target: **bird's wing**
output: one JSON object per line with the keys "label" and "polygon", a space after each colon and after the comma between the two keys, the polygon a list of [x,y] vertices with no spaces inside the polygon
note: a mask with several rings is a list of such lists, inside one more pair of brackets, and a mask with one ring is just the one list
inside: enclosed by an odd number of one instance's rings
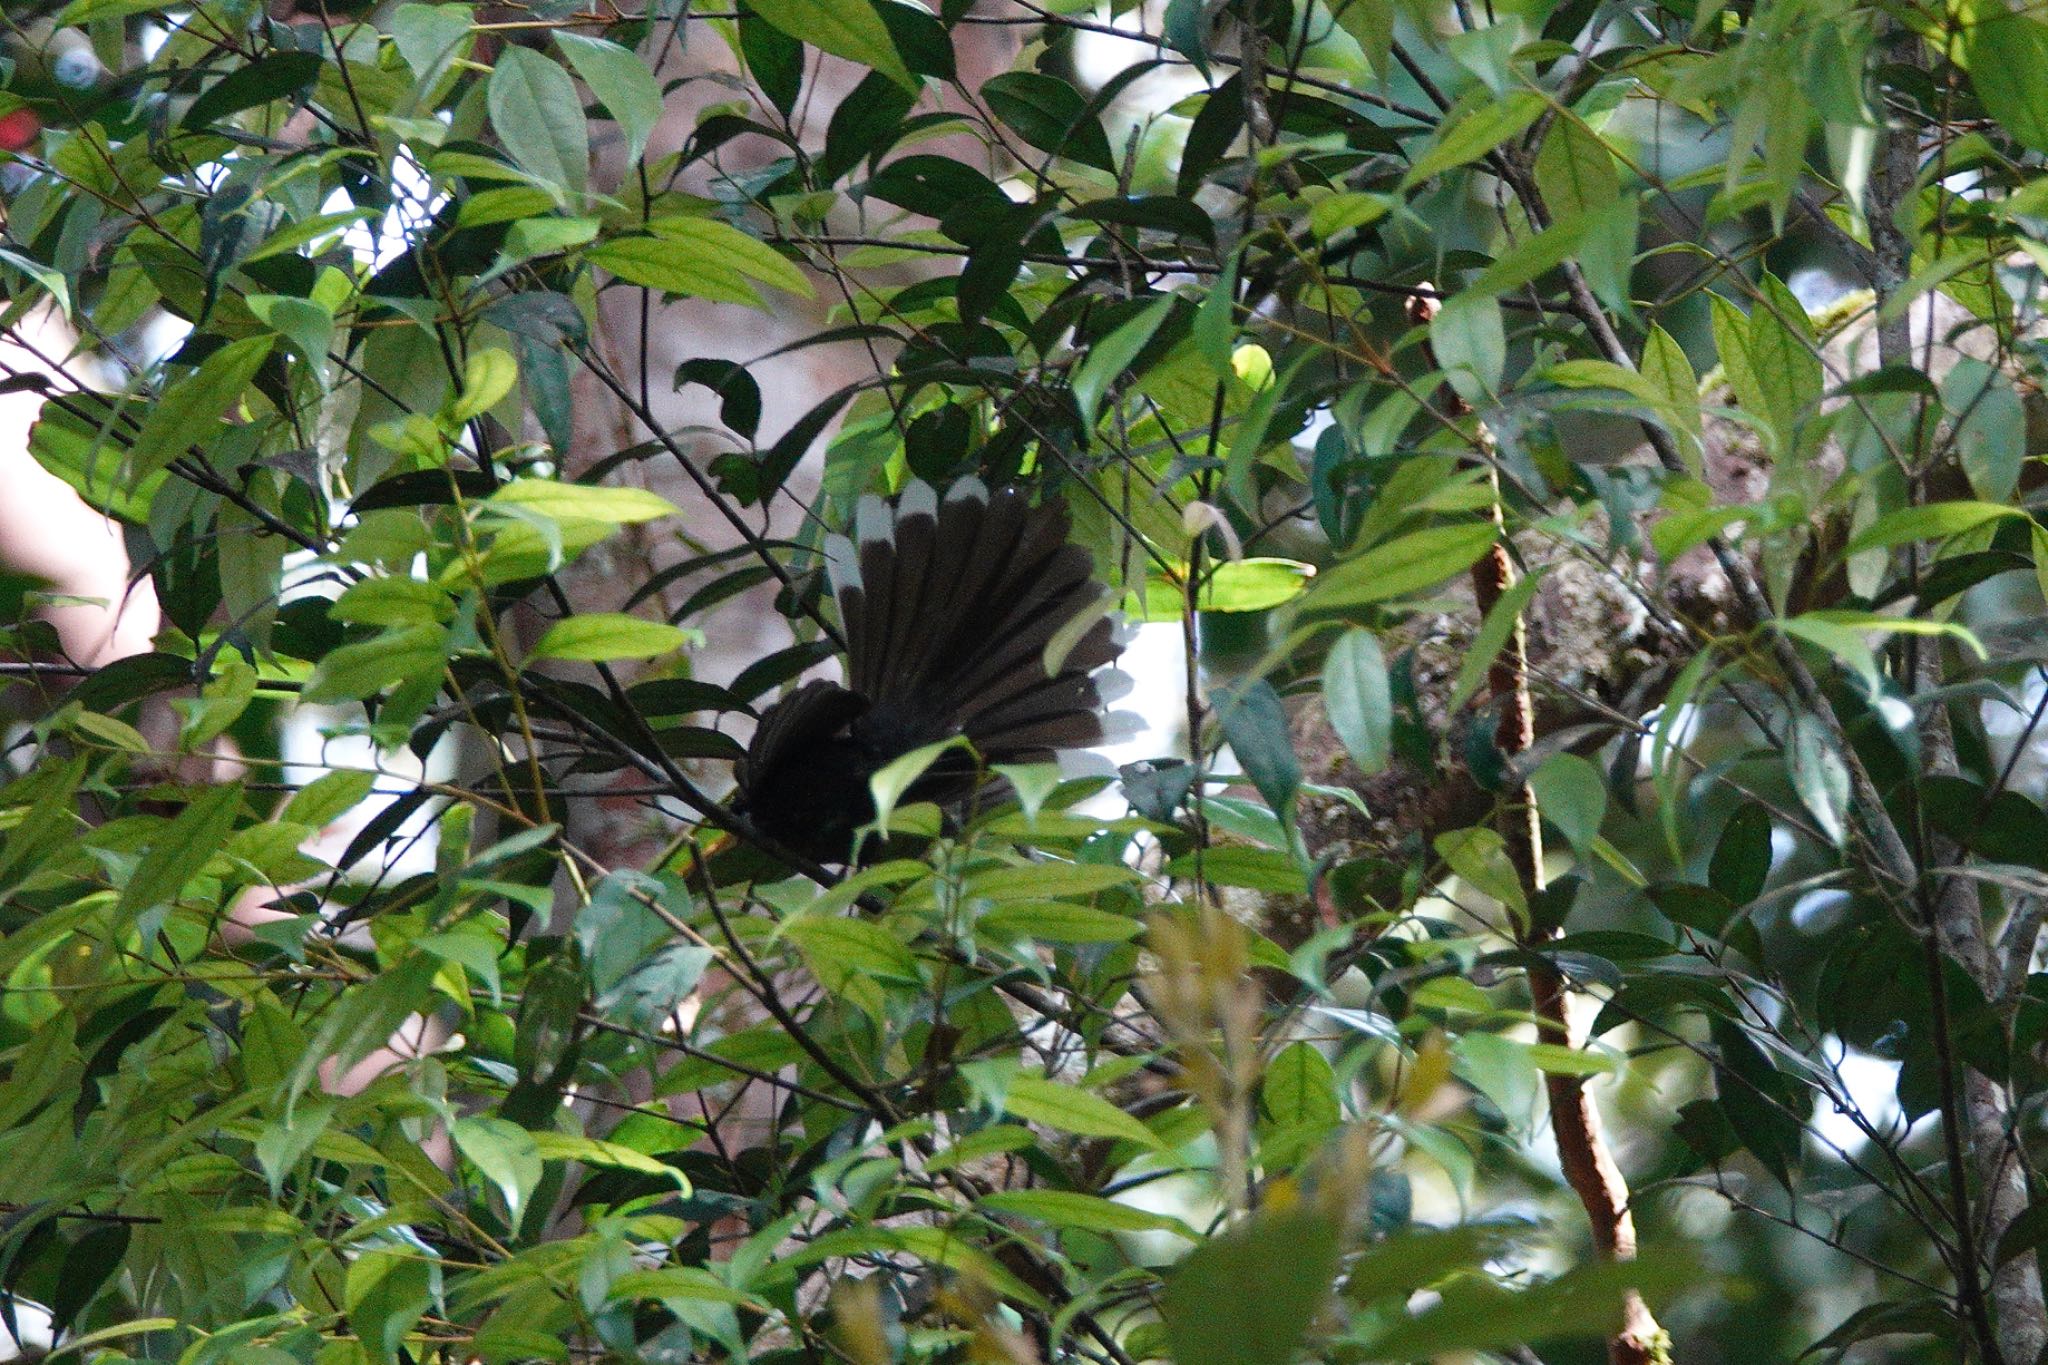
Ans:
{"label": "bird's wing", "polygon": [[761,716],[743,759],[736,767],[735,778],[743,800],[763,787],[780,766],[836,735],[867,710],[867,702],[857,694],[829,681],[813,680],[770,706]]}

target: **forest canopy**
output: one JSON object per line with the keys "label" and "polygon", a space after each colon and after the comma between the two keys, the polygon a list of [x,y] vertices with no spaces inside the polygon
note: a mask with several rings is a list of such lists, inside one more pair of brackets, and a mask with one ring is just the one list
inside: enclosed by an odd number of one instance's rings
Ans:
{"label": "forest canopy", "polygon": [[[2048,21],[2003,1],[1625,0],[539,0],[481,5],[380,0],[8,0],[0,37],[0,1325],[26,1355],[193,1365],[573,1362],[1597,1362],[2048,1360],[2036,1167],[2048,1081],[2048,750],[2042,292],[2048,255]],[[878,738],[981,661],[1012,690]],[[1062,727],[1005,729],[986,720],[1019,693],[1065,697]],[[914,549],[976,509],[959,559]]]}

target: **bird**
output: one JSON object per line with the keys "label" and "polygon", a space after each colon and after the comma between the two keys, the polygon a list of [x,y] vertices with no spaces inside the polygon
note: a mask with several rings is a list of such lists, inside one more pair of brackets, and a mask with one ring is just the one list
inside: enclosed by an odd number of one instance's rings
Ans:
{"label": "bird", "polygon": [[[890,762],[913,750],[961,736],[973,751],[945,753],[904,796],[906,800],[955,804],[972,795],[988,765],[1050,761],[1059,751],[1089,749],[1109,736],[1104,707],[1127,682],[1111,668],[1124,647],[1121,623],[1101,608],[1108,589],[1095,578],[1092,555],[1071,540],[1068,512],[1056,497],[1033,503],[1027,490],[968,478],[955,482],[942,499],[928,482],[910,481],[893,502],[868,494],[857,507],[851,534],[828,537],[823,556],[845,646],[843,681],[809,680],[764,710],[737,769],[735,811],[773,842],[822,864],[851,862],[854,836],[877,816],[870,779]],[[1081,632],[1064,655],[1048,660],[1048,646],[1070,626]]]}

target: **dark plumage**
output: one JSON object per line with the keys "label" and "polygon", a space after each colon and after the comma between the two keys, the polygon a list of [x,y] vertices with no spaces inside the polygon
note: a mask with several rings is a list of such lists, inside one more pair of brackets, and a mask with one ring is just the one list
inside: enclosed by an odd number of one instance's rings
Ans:
{"label": "dark plumage", "polygon": [[[1060,630],[1094,607],[1103,594],[1086,551],[1070,542],[1064,506],[1051,500],[1034,508],[1018,488],[989,491],[971,479],[955,486],[941,502],[927,484],[910,484],[893,507],[876,497],[862,500],[851,539],[834,536],[826,552],[847,650],[844,684],[810,681],[765,711],[738,772],[739,808],[763,833],[821,862],[845,861],[854,831],[875,817],[869,778],[891,760],[923,746],[964,734],[985,764],[1045,761],[1058,750],[1090,747],[1104,739],[1103,693],[1093,673],[1114,661],[1121,648],[1112,619],[1096,619],[1051,674],[1045,666],[1045,649]],[[908,795],[914,800],[958,801],[972,792],[976,769],[964,754],[948,754]]]}

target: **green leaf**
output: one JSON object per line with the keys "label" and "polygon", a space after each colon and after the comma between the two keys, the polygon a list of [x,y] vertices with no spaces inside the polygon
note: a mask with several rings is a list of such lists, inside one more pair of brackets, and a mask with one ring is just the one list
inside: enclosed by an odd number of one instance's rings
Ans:
{"label": "green leaf", "polygon": [[692,641],[692,632],[665,623],[651,622],[620,613],[589,613],[568,617],[551,625],[534,648],[530,661],[549,658],[591,662],[651,658],[680,649]]}
{"label": "green leaf", "polygon": [[521,45],[505,47],[488,81],[486,102],[494,128],[514,162],[538,181],[580,196],[587,186],[590,152],[582,103],[567,72],[543,54]]}
{"label": "green leaf", "polygon": [[1084,426],[1092,429],[1096,422],[1101,401],[1112,385],[1127,374],[1131,365],[1171,312],[1174,301],[1173,295],[1161,295],[1133,317],[1121,324],[1091,347],[1072,375],[1072,394]]}
{"label": "green leaf", "polygon": [[1576,117],[1568,113],[1554,120],[1535,159],[1534,173],[1545,204],[1558,221],[1600,211],[1612,205],[1620,197],[1619,180],[1612,155],[1600,139]]}
{"label": "green leaf", "polygon": [[509,394],[517,383],[518,373],[516,364],[510,354],[498,348],[483,348],[471,353],[465,363],[462,387],[448,408],[450,420],[459,423],[468,422],[490,410]]}
{"label": "green leaf", "polygon": [[2001,1266],[2030,1251],[2036,1251],[2048,1243],[2048,1203],[2037,1202],[2032,1204],[2011,1221],[1998,1240],[1993,1264]]}
{"label": "green leaf", "polygon": [[[1443,1229],[1420,1229],[1400,1233],[1366,1249],[1351,1265],[1344,1288],[1345,1297],[1364,1306],[1397,1294],[1404,1302],[1418,1290],[1429,1288],[1456,1274],[1475,1268],[1497,1252],[1509,1230],[1502,1226],[1468,1226]],[[1489,1044],[1508,1042],[1494,1034],[1468,1034],[1463,1042],[1486,1039]]]}
{"label": "green leaf", "polygon": [[[158,1317],[138,1319],[112,1325],[74,1337],[67,1337],[42,1359],[51,1362],[73,1354],[93,1359],[94,1349],[108,1342],[131,1336],[144,1335],[178,1328],[185,1325],[176,1319]],[[162,7],[152,3],[151,8]]]}
{"label": "green leaf", "polygon": [[662,111],[661,93],[652,73],[638,55],[617,43],[557,28],[553,37],[576,72],[618,124],[627,141],[626,163],[637,164]]}
{"label": "green leaf", "polygon": [[681,1193],[687,1197],[692,1187],[682,1171],[654,1157],[620,1144],[582,1136],[542,1130],[525,1134],[542,1161],[576,1161],[588,1166],[631,1171],[656,1176],[673,1182]]}
{"label": "green leaf", "polygon": [[1644,373],[1611,362],[1592,359],[1571,359],[1557,362],[1543,371],[1543,377],[1565,387],[1610,389],[1641,399],[1647,406],[1662,408],[1666,395]]}
{"label": "green leaf", "polygon": [[372,1358],[387,1365],[398,1359],[401,1345],[432,1302],[437,1270],[424,1251],[363,1250],[348,1267],[342,1302],[351,1328]]}
{"label": "green leaf", "polygon": [[1275,1365],[1295,1358],[1313,1322],[1330,1298],[1339,1263],[1340,1241],[1336,1219],[1304,1206],[1281,1211],[1263,1210],[1233,1230],[1198,1247],[1175,1269],[1162,1306],[1175,1365]]}
{"label": "green leaf", "polygon": [[1373,71],[1383,76],[1387,72],[1396,21],[1396,9],[1392,0],[1335,0],[1330,8],[1338,24],[1357,41]]}
{"label": "green leaf", "polygon": [[1342,1115],[1336,1078],[1330,1063],[1314,1045],[1304,1040],[1295,1042],[1282,1049],[1267,1066],[1261,1085],[1260,1106],[1267,1119],[1283,1127],[1328,1128],[1340,1123]]}
{"label": "green leaf", "polygon": [[[626,282],[680,296],[693,296],[765,309],[769,306],[749,281],[778,273],[761,260],[762,244],[726,225],[698,219],[669,219],[662,237],[627,237],[603,242],[585,251],[586,260]],[[807,296],[811,293],[808,284],[781,257],[774,257],[781,276],[765,281]],[[734,238],[751,249],[736,248]]]}
{"label": "green leaf", "polygon": [[1515,91],[1500,99],[1489,92],[1476,92],[1462,101],[1447,114],[1435,142],[1419,156],[1399,184],[1404,192],[1441,173],[1479,159],[1529,127],[1547,107],[1544,97],[1528,91]]}
{"label": "green leaf", "polygon": [[1242,257],[1233,252],[1225,261],[1222,270],[1199,304],[1191,328],[1191,338],[1198,352],[1220,376],[1231,373],[1231,358],[1238,327],[1236,315],[1238,278]]}
{"label": "green leaf", "polygon": [[1850,792],[1850,774],[1843,759],[1816,719],[1797,714],[1793,719],[1790,752],[1790,773],[1795,791],[1830,840],[1839,845],[1846,839]]}
{"label": "green leaf", "polygon": [[1077,1192],[1037,1189],[1002,1191],[983,1196],[977,1204],[982,1210],[1027,1218],[1055,1228],[1072,1228],[1102,1233],[1167,1231],[1196,1242],[1200,1237],[1180,1218],[1119,1203],[1099,1196]]}
{"label": "green leaf", "polygon": [[391,14],[390,28],[394,44],[412,72],[421,91],[428,90],[444,76],[454,61],[469,54],[471,43],[473,13],[455,6],[406,2]]}
{"label": "green leaf", "polygon": [[1470,404],[1485,403],[1502,382],[1506,360],[1506,336],[1500,306],[1490,294],[1467,290],[1448,301],[1429,325],[1431,343],[1439,365],[1452,388]]}
{"label": "green leaf", "polygon": [[519,478],[501,485],[486,501],[487,506],[516,509],[539,514],[558,521],[587,520],[617,525],[642,522],[680,514],[676,506],[656,493],[635,487],[576,484],[536,478]]}
{"label": "green leaf", "polygon": [[1652,393],[1659,398],[1658,411],[1668,416],[1675,424],[1682,456],[1696,478],[1700,471],[1702,423],[1697,376],[1683,347],[1664,329],[1653,325],[1645,341],[1639,372]]}
{"label": "green leaf", "polygon": [[1115,162],[1106,131],[1082,94],[1064,79],[1039,71],[1009,71],[985,80],[979,93],[992,112],[1028,144],[1049,154],[1067,157],[1096,169],[1114,174]]}
{"label": "green leaf", "polygon": [[1540,569],[1518,579],[1501,595],[1487,614],[1460,664],[1448,710],[1455,712],[1467,703],[1486,679],[1494,661],[1513,634],[1526,604],[1539,586],[1545,570]]}
{"label": "green leaf", "polygon": [[670,943],[634,965],[624,976],[604,989],[597,999],[597,1008],[607,1016],[643,1028],[657,1026],[674,1015],[698,985],[716,955],[708,948],[682,943]]}
{"label": "green leaf", "polygon": [[267,335],[229,343],[210,355],[193,374],[168,388],[159,401],[152,405],[128,456],[129,479],[138,481],[162,469],[194,446],[208,447],[216,436],[221,416],[240,401],[272,348],[273,338]]}
{"label": "green leaf", "polygon": [[1072,1134],[1130,1140],[1150,1149],[1162,1146],[1160,1140],[1138,1120],[1101,1097],[1090,1092],[1031,1073],[1019,1073],[1008,1077],[1003,1096],[1003,1109],[1016,1118]]}
{"label": "green leaf", "polygon": [[2013,497],[2026,455],[2026,412],[2020,397],[2007,373],[1972,357],[1959,357],[1941,384],[1942,401],[1957,423],[1954,436],[1958,454],[1973,491],[1982,499],[1996,503]]}
{"label": "green leaf", "polygon": [[1529,785],[1542,817],[1565,835],[1582,865],[1590,860],[1608,809],[1606,785],[1598,766],[1579,755],[1561,752],[1549,756],[1530,774]]}
{"label": "green leaf", "polygon": [[1412,1315],[1398,1315],[1388,1326],[1359,1345],[1359,1360],[1398,1362],[1453,1352],[1473,1352],[1555,1338],[1593,1339],[1609,1335],[1620,1324],[1624,1293],[1630,1288],[1677,1288],[1697,1279],[1697,1271],[1678,1256],[1647,1256],[1632,1262],[1596,1261],[1519,1292],[1507,1290],[1485,1275],[1465,1277],[1442,1287],[1440,1301]]}
{"label": "green leaf", "polygon": [[451,1128],[456,1146],[486,1180],[499,1189],[514,1224],[520,1222],[526,1202],[543,1175],[543,1159],[533,1135],[517,1125],[499,1118],[457,1118]]}
{"label": "green leaf", "polygon": [[798,946],[819,981],[837,994],[852,977],[870,977],[914,983],[923,979],[919,964],[909,948],[884,927],[870,921],[833,917],[807,917],[786,921],[781,933]]}
{"label": "green leaf", "polygon": [[1976,0],[1962,9],[1963,22],[1958,56],[1969,73],[1971,83],[1999,130],[2034,152],[2048,152],[2048,26],[2027,12],[2011,10],[1999,0]]}
{"label": "green leaf", "polygon": [[[1225,458],[1225,483],[1233,500],[1242,508],[1252,510],[1257,502],[1252,477],[1257,457],[1268,443],[1270,427],[1283,397],[1292,392],[1294,382],[1315,354],[1312,350],[1299,351],[1279,375],[1266,381],[1239,423]],[[1263,356],[1263,347],[1240,347],[1233,357],[1249,353]]]}
{"label": "green leaf", "polygon": [[1319,610],[1337,610],[1384,601],[1434,586],[1465,570],[1490,550],[1498,536],[1491,523],[1475,521],[1429,528],[1388,541],[1322,574],[1304,602]]}
{"label": "green leaf", "polygon": [[318,53],[299,51],[277,51],[232,71],[214,84],[193,102],[179,122],[184,129],[204,129],[235,113],[293,95],[313,83],[322,65]]}
{"label": "green leaf", "polygon": [[1092,894],[1114,887],[1131,885],[1139,879],[1133,870],[1125,866],[1088,863],[1065,863],[1048,861],[999,868],[974,874],[967,879],[963,895],[999,901],[1022,898],[1033,899]]}
{"label": "green leaf", "polygon": [[1000,938],[1023,937],[1051,943],[1106,943],[1127,941],[1142,931],[1142,922],[1129,916],[1058,901],[1029,901],[998,904],[975,922],[978,931]]}
{"label": "green leaf", "polygon": [[1822,370],[1805,310],[1783,285],[1767,274],[1760,281],[1761,296],[1747,317],[1721,295],[1711,295],[1713,333],[1721,357],[1723,373],[1738,403],[1772,433],[1776,452],[1782,457],[1794,451],[1798,425],[1807,410],[1817,402],[1822,393]]}
{"label": "green leaf", "polygon": [[1806,412],[1817,404],[1823,393],[1823,367],[1804,305],[1774,276],[1765,271],[1759,278],[1760,298],[1751,310],[1748,332],[1749,360],[1757,382],[1769,402],[1769,415],[1780,434],[1783,450],[1791,451],[1794,431]]}
{"label": "green leaf", "polygon": [[1739,907],[1749,905],[1762,892],[1773,862],[1771,817],[1765,806],[1746,803],[1738,808],[1724,828],[1711,859],[1708,875],[1709,885]]}
{"label": "green leaf", "polygon": [[949,751],[971,747],[965,736],[957,735],[952,738],[915,749],[894,759],[870,777],[869,785],[875,804],[877,830],[886,836],[895,809],[914,784]]}
{"label": "green leaf", "polygon": [[329,608],[330,618],[343,623],[394,627],[442,624],[452,615],[453,608],[447,590],[439,585],[412,578],[379,577],[362,579],[350,586]]}
{"label": "green leaf", "polygon": [[1711,326],[1724,378],[1739,405],[1750,412],[1758,421],[1775,431],[1768,400],[1757,377],[1751,360],[1749,337],[1751,319],[1730,301],[1718,294],[1710,294]]}
{"label": "green leaf", "polygon": [[1952,501],[1905,507],[1883,515],[1850,540],[1843,552],[1846,558],[1869,550],[1929,540],[1942,540],[1974,530],[1992,521],[2025,515],[2020,509],[1997,503],[1970,501]]}
{"label": "green leaf", "polygon": [[[1264,611],[1283,604],[1303,592],[1315,574],[1313,565],[1273,556],[1221,561],[1205,568],[1203,582],[1197,597],[1197,610],[1234,613]],[[1185,565],[1176,565],[1181,574],[1171,577],[1156,568],[1147,573],[1144,610],[1137,618],[1146,622],[1179,621],[1186,605]]]}
{"label": "green leaf", "polygon": [[320,661],[300,694],[305,701],[331,703],[365,699],[386,687],[426,676],[439,677],[446,665],[449,645],[447,630],[435,624],[386,631],[372,639],[334,649]]}
{"label": "green leaf", "polygon": [[[154,13],[177,7],[183,0],[74,0],[57,14],[54,27],[61,28],[149,13]],[[76,1349],[77,1343],[69,1343],[70,1348]]]}
{"label": "green leaf", "polygon": [[86,503],[108,515],[133,524],[146,524],[157,494],[169,475],[161,470],[129,480],[119,477],[124,456],[118,446],[108,440],[100,425],[112,420],[113,408],[106,400],[84,395],[72,395],[63,407],[53,402],[45,405],[30,431],[29,451],[41,467],[71,487]]}
{"label": "green leaf", "polygon": [[1524,885],[1507,854],[1504,838],[1496,831],[1483,825],[1446,832],[1435,837],[1434,847],[1449,869],[1475,890],[1505,904],[1525,923],[1529,913]]}
{"label": "green leaf", "polygon": [[835,1258],[867,1255],[881,1251],[903,1252],[980,1282],[1005,1298],[1028,1307],[1043,1307],[1044,1297],[1024,1283],[966,1237],[950,1227],[901,1225],[890,1227],[872,1226],[846,1228],[815,1237],[792,1252],[776,1254],[775,1266],[785,1272]]}
{"label": "green leaf", "polygon": [[755,1305],[757,1301],[720,1280],[710,1269],[697,1266],[665,1266],[653,1269],[628,1271],[612,1281],[609,1297],[615,1301],[658,1300],[665,1303],[684,1302],[726,1303],[741,1306]]}
{"label": "green leaf", "polygon": [[329,825],[356,807],[373,790],[376,774],[364,769],[343,768],[323,774],[292,795],[278,816],[281,821],[298,824],[317,830]]}
{"label": "green leaf", "polygon": [[1982,643],[1965,627],[1953,621],[1933,621],[1868,612],[1842,611],[1816,611],[1789,618],[1777,618],[1772,623],[1776,629],[1825,649],[1856,673],[1872,695],[1876,695],[1882,682],[1875,655],[1866,637],[1873,634],[1947,635],[1957,639],[1981,659],[1987,656]]}
{"label": "green leaf", "polygon": [[1392,724],[1391,688],[1383,652],[1376,635],[1361,627],[1347,631],[1330,650],[1323,669],[1323,701],[1329,723],[1355,764],[1368,776],[1381,772],[1389,761]]}
{"label": "green leaf", "polygon": [[212,859],[226,841],[240,808],[242,793],[240,783],[229,783],[206,789],[159,830],[150,847],[122,887],[117,909],[126,918],[177,898],[184,886]]}
{"label": "green leaf", "polygon": [[806,299],[815,298],[815,290],[798,267],[770,246],[727,223],[710,218],[683,215],[653,218],[646,226],[658,239],[675,244],[675,252],[689,257],[716,260],[752,280]]}
{"label": "green leaf", "polygon": [[339,1074],[390,1042],[393,1034],[404,1020],[428,1008],[439,961],[426,954],[410,954],[397,964],[340,994],[322,1016],[316,1033],[297,1063],[290,1078],[289,1095],[295,1100],[305,1092],[324,1062],[331,1061]]}
{"label": "green leaf", "polygon": [[1934,1337],[1952,1340],[1956,1327],[1955,1310],[1948,1301],[1931,1295],[1922,1295],[1901,1301],[1869,1303],[1851,1313],[1834,1328],[1803,1351],[1797,1359],[1820,1353],[1831,1353],[1838,1362],[1850,1346],[1879,1337],[1905,1335]]}
{"label": "green leaf", "polygon": [[203,687],[199,702],[173,702],[186,716],[179,735],[180,747],[189,752],[214,740],[244,714],[255,697],[258,681],[257,670],[240,658],[231,656],[222,661],[214,675]]}
{"label": "green leaf", "polygon": [[1169,876],[1193,878],[1199,870],[1203,879],[1212,885],[1240,887],[1283,895],[1304,896],[1308,890],[1306,873],[1292,855],[1283,850],[1227,845],[1206,849],[1199,858],[1193,851],[1175,856],[1166,866]]}
{"label": "green leaf", "polygon": [[1300,763],[1294,751],[1288,719],[1275,688],[1261,678],[1229,688],[1212,688],[1211,696],[1224,736],[1245,773],[1274,812],[1284,818],[1302,781]]}
{"label": "green leaf", "polygon": [[746,8],[783,33],[860,66],[879,72],[914,95],[922,85],[909,70],[889,34],[888,28],[870,0],[746,0]]}
{"label": "green leaf", "polygon": [[1319,199],[1312,205],[1310,212],[1310,232],[1318,241],[1326,241],[1346,231],[1369,225],[1386,216],[1399,203],[1390,195],[1366,192],[1346,192]]}

